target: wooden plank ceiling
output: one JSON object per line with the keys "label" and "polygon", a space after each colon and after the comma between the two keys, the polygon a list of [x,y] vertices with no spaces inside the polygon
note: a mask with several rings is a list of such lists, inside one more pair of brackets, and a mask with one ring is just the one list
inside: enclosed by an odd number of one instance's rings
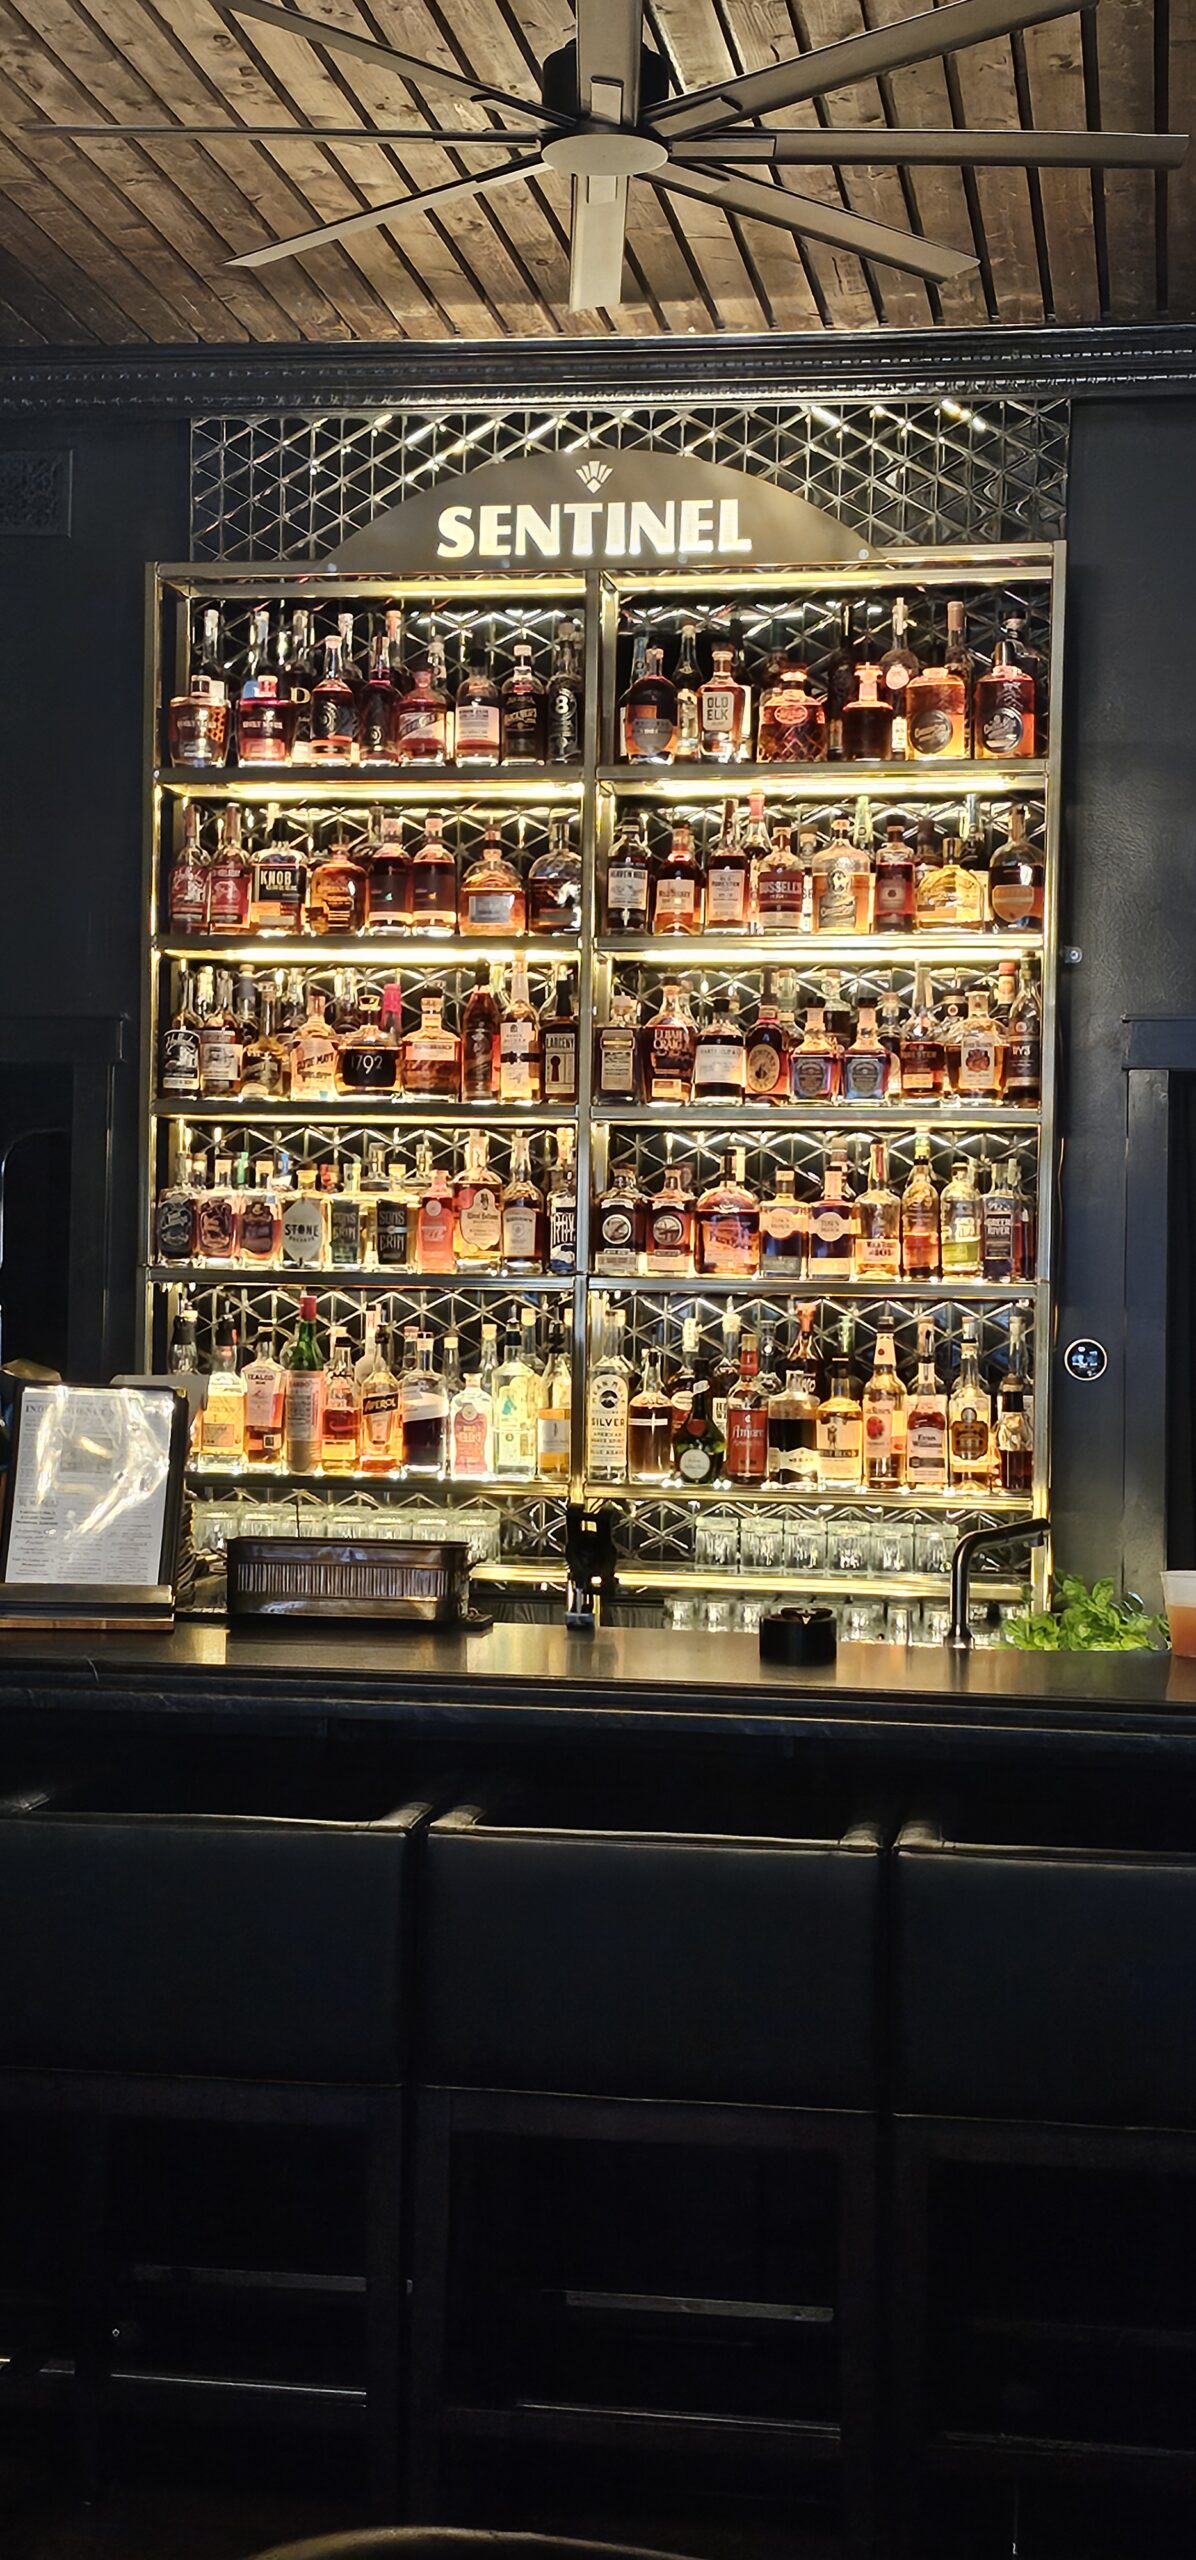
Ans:
{"label": "wooden plank ceiling", "polygon": [[[460,174],[467,162],[454,151],[282,137],[296,115],[327,126],[440,123],[486,131],[488,111],[403,88],[358,59],[217,14],[207,0],[0,0],[0,344],[440,339],[535,335],[837,329],[1186,320],[1196,317],[1196,146],[1178,173],[1068,171],[788,169],[777,182],[977,254],[977,269],[940,289],[699,203],[632,186],[625,302],[616,313],[567,311],[567,181],[534,181],[253,272],[228,270],[229,255]],[[1196,0],[1103,0],[1102,7],[794,109],[774,123],[1190,129],[1196,109]],[[305,0],[302,9],[534,98],[542,59],[572,32],[563,0]],[[912,14],[926,0],[646,0],[648,37],[665,56],[674,88],[688,88]],[[108,120],[229,123],[229,135],[204,142],[55,138],[55,123]],[[238,141],[235,126],[278,122],[277,143]]]}

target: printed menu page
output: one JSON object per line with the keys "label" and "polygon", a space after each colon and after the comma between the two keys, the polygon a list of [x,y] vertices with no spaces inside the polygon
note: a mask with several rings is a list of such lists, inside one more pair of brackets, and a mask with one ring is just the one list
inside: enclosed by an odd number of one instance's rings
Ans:
{"label": "printed menu page", "polygon": [[163,1538],[169,1497],[174,1398],[170,1389],[91,1389],[52,1385],[24,1388],[9,1500],[9,1526],[4,1578],[9,1583],[156,1587],[161,1579]]}

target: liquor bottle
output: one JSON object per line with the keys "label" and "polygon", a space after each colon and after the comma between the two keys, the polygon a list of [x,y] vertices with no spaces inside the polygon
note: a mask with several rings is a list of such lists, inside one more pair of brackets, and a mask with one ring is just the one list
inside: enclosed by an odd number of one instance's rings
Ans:
{"label": "liquor bottle", "polygon": [[450,934],[457,930],[457,884],[455,859],[443,841],[444,817],[431,812],[426,819],[424,836],[412,859],[410,876],[411,892],[410,922],[414,931],[423,934]]}
{"label": "liquor bottle", "polygon": [[664,1482],[672,1471],[672,1403],[662,1381],[660,1349],[651,1346],[644,1352],[641,1381],[629,1402],[627,1430],[627,1472],[631,1482]]}
{"label": "liquor bottle", "polygon": [[[683,1319],[681,1352],[678,1364],[666,1380],[666,1387],[670,1400],[671,1426],[674,1437],[684,1412],[688,1411],[697,1374],[700,1329],[697,1317],[688,1316]],[[732,1376],[737,1375],[737,1360]]]}
{"label": "liquor bottle", "polygon": [[1042,853],[1026,836],[1024,807],[1016,802],[1009,805],[1007,837],[994,849],[988,872],[988,899],[993,922],[1000,929],[1033,932],[1042,928],[1045,896],[1045,863]]}
{"label": "liquor bottle", "polygon": [[700,862],[694,848],[692,829],[687,822],[679,822],[673,826],[669,851],[666,857],[657,863],[654,870],[651,926],[654,934],[698,934],[702,931],[704,906],[704,882]]}
{"label": "liquor bottle", "polygon": [[291,1474],[304,1475],[314,1473],[321,1461],[322,1453],[325,1370],[316,1330],[317,1303],[314,1296],[304,1295],[300,1298],[298,1330],[285,1360],[284,1438],[286,1465]]}
{"label": "liquor bottle", "polygon": [[1011,1155],[1003,1165],[992,1165],[988,1187],[981,1202],[982,1277],[987,1281],[1026,1280],[1034,1276],[1032,1211],[1022,1192],[1018,1159]]}
{"label": "liquor bottle", "polygon": [[808,668],[784,658],[773,682],[761,693],[757,747],[757,760],[766,763],[808,763],[824,759],[827,753],[827,723],[824,699],[812,691]]}
{"label": "liquor bottle", "polygon": [[744,1100],[746,1068],[745,1034],[739,1018],[737,999],[732,995],[716,1004],[698,1030],[693,1069],[692,1094],[695,1101],[739,1104]]}
{"label": "liquor bottle", "polygon": [[254,1354],[242,1373],[245,1398],[245,1455],[248,1466],[281,1468],[284,1454],[285,1372],[277,1356],[273,1328],[266,1328],[259,1334]]}
{"label": "liquor bottle", "polygon": [[[452,1481],[484,1481],[493,1475],[493,1415],[490,1389],[479,1372],[470,1374],[450,1391],[446,1372],[446,1392],[449,1396],[447,1430],[449,1476]],[[489,1336],[488,1348],[493,1362],[494,1331],[492,1327],[483,1327],[483,1339]]]}
{"label": "liquor bottle", "polygon": [[217,1153],[213,1161],[211,1182],[199,1195],[196,1208],[196,1254],[200,1261],[226,1263],[237,1259],[240,1238],[240,1211],[237,1198],[231,1187],[231,1168],[228,1158]]}
{"label": "liquor bottle", "polygon": [[724,1309],[721,1321],[721,1345],[719,1355],[709,1372],[711,1412],[716,1430],[724,1444],[726,1439],[729,1397],[739,1381],[742,1320],[735,1306],[728,1304]]}
{"label": "liquor bottle", "polygon": [[600,1103],[637,1102],[641,1093],[641,1053],[637,998],[629,992],[620,990],[612,996],[610,1020],[595,1026],[595,1099]]}
{"label": "liquor bottle", "polygon": [[621,705],[621,727],[623,754],[628,761],[653,764],[670,764],[675,758],[677,742],[677,699],[675,686],[663,673],[663,649],[653,644],[645,648],[643,670],[631,683]]}
{"label": "liquor bottle", "polygon": [[187,691],[169,702],[167,752],[171,765],[207,770],[224,765],[229,741],[229,711],[225,673],[221,657],[220,613],[216,605],[203,608]]}
{"label": "liquor bottle", "polygon": [[909,751],[907,707],[906,698],[910,681],[920,673],[920,661],[908,643],[906,605],[903,597],[895,597],[892,609],[892,640],[880,663],[881,693],[894,712],[890,751],[894,757],[905,758]]}
{"label": "liquor bottle", "polygon": [[964,718],[962,742],[958,750],[962,756],[969,757],[973,754],[973,725],[974,691],[977,669],[975,657],[968,644],[966,634],[966,607],[962,601],[952,600],[947,604],[947,638],[944,653],[944,664],[949,674],[958,679],[964,687]]}
{"label": "liquor bottle", "polygon": [[189,1262],[196,1252],[198,1200],[205,1181],[202,1172],[197,1182],[189,1163],[177,1167],[173,1177],[160,1191],[155,1205],[153,1237],[154,1258],[160,1262]]}
{"label": "liquor bottle", "polygon": [[405,1468],[412,1474],[443,1476],[447,1452],[448,1398],[442,1376],[434,1368],[434,1343],[431,1335],[419,1334],[417,1341],[417,1360],[414,1370],[405,1368],[400,1383]]}
{"label": "liquor bottle", "polygon": [[523,933],[526,923],[526,897],[522,877],[503,849],[499,824],[493,820],[486,824],[481,851],[463,873],[459,895],[459,918],[462,932],[477,935],[509,936]]}
{"label": "liquor bottle", "polygon": [[461,1096],[465,1102],[484,1102],[497,1098],[499,1071],[498,1044],[502,1013],[501,997],[502,963],[480,961],[476,965],[474,983],[461,1014],[460,1049]]}
{"label": "liquor bottle", "polygon": [[983,987],[974,987],[968,992],[966,1016],[962,1025],[954,1066],[954,1088],[962,1100],[997,1100],[1005,1086],[1007,1056],[1005,1035],[991,1013],[987,994]]}
{"label": "liquor bottle", "polygon": [[553,996],[540,1014],[543,1100],[572,1108],[577,1099],[579,1059],[579,1023],[573,1008],[573,985],[571,972],[565,967],[557,971]]}
{"label": "liquor bottle", "polygon": [[260,1267],[276,1265],[281,1255],[282,1202],[274,1180],[273,1158],[268,1155],[259,1161],[254,1185],[245,1191],[241,1206],[240,1245],[242,1260]]}
{"label": "liquor bottle", "polygon": [[457,1262],[457,1242],[454,1187],[444,1168],[432,1165],[430,1145],[425,1139],[418,1148],[415,1184],[416,1207],[415,1224],[415,1265],[421,1272],[443,1274],[454,1272]]}
{"label": "liquor bottle", "polygon": [[581,661],[581,633],[576,622],[568,616],[559,620],[555,636],[553,663],[545,694],[545,753],[548,766],[576,765],[582,759],[584,731],[584,694]]}
{"label": "liquor bottle", "polygon": [[241,812],[235,804],[229,804],[221,818],[216,850],[208,869],[208,930],[216,936],[248,932],[250,921],[250,867],[241,841]]}
{"label": "liquor bottle", "polygon": [[951,1177],[943,1188],[940,1199],[941,1266],[944,1280],[980,1277],[982,1264],[981,1239],[982,1204],[976,1181],[975,1168],[969,1160],[959,1157],[953,1164]]}
{"label": "liquor bottle", "polygon": [[965,1315],[961,1324],[960,1370],[948,1400],[949,1442],[949,1469],[952,1489],[988,1488],[992,1474],[992,1400],[980,1377],[978,1339],[975,1319]]}
{"label": "liquor bottle", "polygon": [[797,1199],[795,1170],[792,1166],[778,1165],[774,1171],[770,1190],[761,1198],[760,1213],[761,1274],[765,1278],[795,1280],[803,1276],[808,1218],[805,1204]]}
{"label": "liquor bottle", "polygon": [[883,675],[880,666],[869,663],[858,668],[858,687],[853,698],[845,704],[842,715],[842,758],[849,761],[888,761],[892,755],[895,712],[893,698],[882,694]]}
{"label": "liquor bottle", "polygon": [[415,1238],[414,1229],[417,1206],[403,1158],[396,1152],[392,1153],[387,1166],[386,1189],[373,1206],[374,1256],[380,1268],[404,1270],[410,1267]]}
{"label": "liquor bottle", "polygon": [[858,1220],[857,1205],[849,1190],[844,1144],[837,1140],[828,1153],[821,1192],[810,1205],[807,1253],[810,1278],[822,1282],[851,1278],[854,1269]]}
{"label": "liquor bottle", "polygon": [[250,854],[249,923],[254,935],[299,935],[303,932],[307,885],[307,861],[299,843],[291,835],[281,809],[273,804],[267,811],[265,832]]}
{"label": "liquor bottle", "polygon": [[935,1332],[933,1319],[921,1319],[917,1328],[918,1360],[915,1382],[908,1401],[906,1420],[905,1482],[910,1494],[936,1494],[948,1488],[948,1401],[938,1384],[935,1357]]}
{"label": "liquor bottle", "polygon": [[726,1474],[737,1484],[761,1484],[767,1480],[769,1459],[769,1397],[759,1378],[759,1338],[747,1329],[742,1335],[739,1380],[728,1397],[726,1433]]}
{"label": "liquor bottle", "polygon": [[759,1005],[756,1021],[747,1038],[745,1069],[745,1097],[752,1102],[787,1104],[790,1093],[790,1037],[771,995],[771,982],[766,975],[764,996]]}
{"label": "liquor bottle", "polygon": [[1025,1317],[1016,1309],[1010,1315],[1008,1364],[998,1387],[994,1436],[998,1481],[1003,1492],[1028,1498],[1033,1489],[1034,1459],[1033,1401],[1025,1363]]}
{"label": "liquor bottle", "polygon": [[909,756],[915,760],[965,757],[968,752],[968,698],[964,677],[944,662],[923,668],[907,682],[905,701]]}
{"label": "liquor bottle", "polygon": [[769,849],[759,861],[755,871],[755,903],[757,927],[762,933],[779,932],[795,935],[801,931],[806,889],[806,865],[802,855],[793,849],[791,828],[778,824],[772,830]]}
{"label": "liquor bottle", "polygon": [[402,1084],[407,1097],[457,1099],[460,1088],[460,1044],[458,1036],[443,1023],[443,991],[435,990],[420,995],[420,1024],[405,1035],[402,1048]]}
{"label": "liquor bottle", "polygon": [[395,760],[400,764],[442,768],[448,761],[450,752],[449,735],[450,707],[447,692],[438,679],[436,662],[429,649],[413,668],[410,688],[397,702],[393,732]]}
{"label": "liquor bottle", "polygon": [[502,723],[500,697],[486,654],[479,644],[473,650],[457,689],[455,699],[455,762],[459,768],[490,769],[499,765],[502,749]]}
{"label": "liquor bottle", "polygon": [[745,1150],[735,1147],[724,1154],[721,1176],[700,1195],[697,1205],[698,1268],[705,1275],[754,1276],[760,1267],[760,1207],[758,1199],[745,1184]]}
{"label": "liquor bottle", "polygon": [[817,1450],[820,1489],[836,1493],[860,1488],[863,1475],[862,1407],[853,1372],[853,1319],[846,1313],[841,1319],[837,1346],[833,1357],[828,1392],[820,1407],[817,1422]]}
{"label": "liquor bottle", "polygon": [[860,649],[853,632],[853,603],[848,597],[839,606],[840,624],[838,645],[827,661],[825,673],[826,692],[827,756],[833,760],[842,759],[847,752],[844,741],[844,711],[857,692],[857,673]]}
{"label": "liquor bottle", "polygon": [[861,1396],[862,1422],[863,1478],[866,1492],[898,1488],[904,1481],[906,1461],[907,1399],[897,1371],[892,1310],[887,1307],[882,1310],[876,1333],[873,1369]]}
{"label": "liquor bottle", "polygon": [[913,851],[907,840],[902,819],[889,816],[885,822],[885,841],[876,853],[873,888],[873,932],[880,933],[912,931],[915,921],[915,864]]}
{"label": "liquor bottle", "polygon": [[513,645],[513,665],[501,688],[501,748],[503,765],[543,764],[545,760],[546,726],[545,687],[534,670],[532,643],[520,638]]}
{"label": "liquor bottle", "polygon": [[933,988],[929,970],[920,966],[916,971],[911,1009],[902,1026],[899,1052],[902,1098],[923,1105],[941,1100],[945,1076],[945,1051],[933,1005]]}
{"label": "liquor bottle", "polygon": [[649,921],[652,866],[648,843],[646,814],[640,811],[622,827],[613,847],[607,874],[605,905],[606,930],[611,933],[647,934]]}
{"label": "liquor bottle", "polygon": [[781,1486],[795,1485],[810,1493],[818,1489],[817,1423],[822,1401],[815,1336],[817,1306],[811,1302],[800,1307],[781,1382],[769,1398],[769,1476]]}
{"label": "liquor bottle", "polygon": [[673,673],[677,710],[677,735],[675,752],[678,759],[697,761],[701,752],[701,736],[699,714],[699,695],[702,681],[696,653],[697,625],[688,620],[681,625],[679,654]]}
{"label": "liquor bottle", "polygon": [[686,1167],[670,1163],[665,1166],[659,1187],[647,1200],[644,1252],[644,1266],[647,1277],[686,1276],[693,1272],[695,1207]]}
{"label": "liquor bottle", "polygon": [[884,1099],[889,1086],[891,1055],[877,1031],[877,1007],[861,1002],[854,1035],[842,1054],[840,1088],[844,1098],[853,1101],[875,1102]]}
{"label": "liquor bottle", "polygon": [[802,1034],[789,1055],[791,1098],[803,1102],[834,1099],[839,1093],[842,1061],[839,1045],[827,1029],[823,1007],[813,1006],[806,1009]]}
{"label": "liquor bottle", "polygon": [[403,841],[402,815],[390,811],[373,813],[368,848],[363,850],[366,875],[364,926],[366,933],[381,934],[409,930],[412,920],[411,860]]}
{"label": "liquor bottle", "polygon": [[572,1363],[565,1327],[555,1319],[550,1326],[546,1362],[539,1380],[536,1419],[536,1472],[541,1480],[561,1480],[570,1474],[571,1458]]}
{"label": "liquor bottle", "polygon": [[706,874],[706,926],[709,931],[743,930],[748,924],[751,886],[749,857],[738,836],[736,803],[729,799],[724,805],[721,833],[708,858]]}
{"label": "liquor bottle", "polygon": [[307,1102],[333,1100],[337,1092],[337,1043],[325,1020],[326,999],[322,990],[311,984],[307,991],[307,1008],[305,1017],[293,1038],[290,1050],[289,1079],[291,1099]]}
{"label": "liquor bottle", "polygon": [[181,841],[170,873],[168,893],[168,909],[171,932],[189,936],[205,932],[208,924],[209,867],[202,848],[200,829],[200,813],[196,803],[188,801],[183,804]]}
{"label": "liquor bottle", "polygon": [[311,761],[310,713],[311,695],[319,674],[311,608],[297,607],[292,610],[289,638],[285,656],[287,693],[297,709],[297,724],[292,750],[292,762],[305,764]]}
{"label": "liquor bottle", "polygon": [[1011,1010],[1006,1034],[1004,1095],[1007,1102],[1022,1107],[1037,1106],[1041,1098],[1042,1034],[1041,1004],[1032,962],[1024,957],[1020,964],[1018,983]]}
{"label": "liquor bottle", "polygon": [[869,1181],[855,1203],[857,1225],[854,1250],[855,1275],[870,1280],[895,1279],[901,1277],[901,1202],[889,1179],[887,1145],[880,1138],[871,1144]]}
{"label": "liquor bottle", "polygon": [[306,1162],[299,1169],[295,1187],[284,1194],[281,1221],[280,1251],[282,1263],[293,1269],[321,1269],[327,1260],[328,1204],[326,1197],[316,1191],[316,1167]]}
{"label": "liquor bottle", "polygon": [[725,1457],[725,1438],[716,1421],[713,1409],[711,1379],[700,1366],[696,1371],[689,1400],[674,1424],[672,1448],[674,1470],[686,1486],[697,1487],[712,1483],[723,1473]]}
{"label": "liquor bottle", "polygon": [[607,1308],[602,1321],[601,1348],[590,1373],[586,1409],[587,1474],[596,1481],[607,1483],[624,1482],[627,1476],[630,1393],[627,1366],[621,1351],[622,1316]]}
{"label": "liquor bottle", "polygon": [[550,1275],[570,1277],[575,1270],[577,1225],[577,1180],[574,1133],[569,1128],[556,1132],[556,1161],[549,1176],[546,1206],[547,1228],[547,1267]]}
{"label": "liquor bottle", "polygon": [[570,833],[570,819],[566,816],[550,817],[547,848],[530,863],[527,875],[528,928],[535,935],[578,934],[581,926],[581,859]]}
{"label": "liquor bottle", "polygon": [[595,1205],[593,1251],[594,1271],[606,1277],[628,1277],[639,1273],[646,1244],[646,1206],[634,1164],[624,1164],[613,1167],[607,1188],[600,1194]]}
{"label": "liquor bottle", "polygon": [[356,1471],[359,1453],[359,1402],[350,1349],[339,1328],[335,1327],[331,1331],[328,1369],[326,1373],[322,1422],[322,1465],[325,1473],[350,1474]]}
{"label": "liquor bottle", "polygon": [[938,1279],[941,1272],[940,1199],[931,1168],[931,1144],[929,1130],[915,1131],[914,1160],[901,1198],[901,1240],[903,1275],[910,1280]]}
{"label": "liquor bottle", "polygon": [[1048,733],[1048,662],[1046,656],[1028,642],[1026,617],[1020,613],[1008,613],[1005,618],[1003,628],[1004,639],[1013,664],[1031,676],[1035,689],[1035,729],[1037,753],[1044,754]]}
{"label": "liquor bottle", "polygon": [[320,764],[346,766],[355,761],[358,723],[358,698],[343,666],[341,639],[329,637],[323,643],[323,672],[312,688],[309,718],[311,760]]}
{"label": "liquor bottle", "polygon": [[233,1099],[240,1090],[242,1049],[232,1008],[232,980],[228,974],[205,971],[200,974],[198,993],[200,1024],[198,1039],[199,1089],[205,1100]]}
{"label": "liquor bottle", "polygon": [[237,1335],[234,1321],[223,1315],[216,1322],[211,1367],[204,1404],[199,1417],[199,1457],[202,1464],[228,1470],[241,1468],[245,1459],[246,1423],[246,1393],[244,1379],[237,1369]]}
{"label": "liquor bottle", "polygon": [[499,1027],[499,1096],[504,1103],[538,1103],[542,1097],[542,1036],[539,1016],[530,1000],[526,959],[519,953],[511,964],[510,992]]}
{"label": "liquor bottle", "polygon": [[716,642],[712,649],[712,674],[697,690],[697,714],[701,758],[725,763],[743,761],[751,752],[749,698],[745,687],[735,677],[733,647]]}
{"label": "liquor bottle", "polygon": [[[940,839],[934,836],[935,861],[919,865],[915,848],[915,923],[918,929],[974,930],[985,924],[987,904],[985,874],[964,861],[965,840],[954,834]],[[975,802],[969,802],[968,809],[974,812]]]}
{"label": "liquor bottle", "polygon": [[350,938],[359,934],[365,921],[366,871],[338,829],[326,853],[314,863],[310,876],[308,898],[308,925],[313,934]]}
{"label": "liquor bottle", "polygon": [[974,704],[975,751],[978,758],[1005,760],[1032,758],[1036,752],[1036,690],[1033,674],[1015,663],[1007,639],[998,640],[991,668],[979,676],[975,687]]}
{"label": "liquor bottle", "polygon": [[328,1200],[328,1256],[330,1266],[335,1269],[361,1269],[365,1262],[369,1223],[366,1205],[360,1195],[360,1166],[356,1157],[350,1157],[343,1166],[343,1185]]}
{"label": "liquor bottle", "polygon": [[356,1027],[342,1038],[338,1052],[337,1069],[340,1085],[345,1092],[367,1096],[395,1093],[399,1073],[402,1005],[401,988],[396,981],[383,986],[380,1005],[366,1013]]}
{"label": "liquor bottle", "polygon": [[236,759],[243,764],[282,763],[289,759],[298,717],[298,707],[280,686],[279,673],[270,663],[270,620],[268,607],[259,607],[251,617],[250,640],[235,712]]}
{"label": "liquor bottle", "polygon": [[677,981],[665,981],[657,1013],[645,1024],[641,1033],[644,1098],[650,1103],[686,1104],[691,1098],[697,1032],[689,1006],[688,991]]}
{"label": "liquor bottle", "polygon": [[398,701],[390,664],[390,637],[384,623],[375,632],[370,642],[366,674],[359,694],[359,754],[361,763],[385,768],[395,762],[395,729]]}
{"label": "liquor bottle", "polygon": [[470,1131],[466,1137],[464,1167],[456,1182],[453,1199],[456,1268],[468,1272],[497,1270],[504,1258],[504,1194],[488,1162],[489,1141],[486,1131]]}
{"label": "liquor bottle", "polygon": [[507,1271],[520,1274],[539,1274],[545,1266],[545,1197],[531,1174],[530,1137],[519,1131],[512,1137],[510,1173],[500,1195],[500,1261]]}
{"label": "liquor bottle", "polygon": [[868,932],[871,895],[871,823],[867,802],[860,802],[855,824],[844,816],[832,819],[829,843],[814,853],[811,865],[813,931],[845,935],[862,934]]}
{"label": "liquor bottle", "polygon": [[359,1443],[359,1466],[366,1475],[390,1474],[403,1460],[402,1421],[399,1382],[391,1363],[391,1352],[385,1335],[379,1329],[368,1364],[357,1382],[360,1404]]}

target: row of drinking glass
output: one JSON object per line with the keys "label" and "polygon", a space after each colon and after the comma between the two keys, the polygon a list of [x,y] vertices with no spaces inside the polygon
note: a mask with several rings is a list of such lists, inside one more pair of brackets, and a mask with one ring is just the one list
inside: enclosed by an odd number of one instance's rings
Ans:
{"label": "row of drinking glass", "polygon": [[[833,1604],[839,1640],[844,1643],[881,1643],[937,1647],[945,1643],[951,1616],[946,1602],[889,1602],[860,1600]],[[678,1595],[665,1602],[665,1623],[678,1632],[756,1632],[762,1615],[777,1604],[768,1598],[752,1597]],[[969,1613],[974,1647],[992,1647],[1002,1644],[1005,1622],[1014,1611],[979,1602]]]}

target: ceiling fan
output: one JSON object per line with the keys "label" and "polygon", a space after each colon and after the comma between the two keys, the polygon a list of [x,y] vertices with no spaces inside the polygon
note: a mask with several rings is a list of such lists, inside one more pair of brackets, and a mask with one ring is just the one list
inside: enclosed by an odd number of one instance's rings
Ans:
{"label": "ceiling fan", "polygon": [[643,43],[643,0],[576,0],[576,39],[545,59],[542,97],[537,104],[270,0],[214,0],[221,11],[368,61],[397,81],[482,106],[510,120],[485,132],[406,126],[68,125],[55,129],[78,136],[98,134],[270,142],[290,139],[508,149],[518,156],[248,252],[228,263],[251,269],[553,170],[573,180],[569,307],[611,308],[620,302],[629,184],[634,179],[940,283],[975,267],[976,258],[752,176],[751,170],[857,164],[1167,169],[1181,164],[1188,137],[1157,134],[824,127],[779,130],[759,125],[761,115],[1073,12],[1078,0],[958,0],[683,95],[669,94],[664,58]]}

